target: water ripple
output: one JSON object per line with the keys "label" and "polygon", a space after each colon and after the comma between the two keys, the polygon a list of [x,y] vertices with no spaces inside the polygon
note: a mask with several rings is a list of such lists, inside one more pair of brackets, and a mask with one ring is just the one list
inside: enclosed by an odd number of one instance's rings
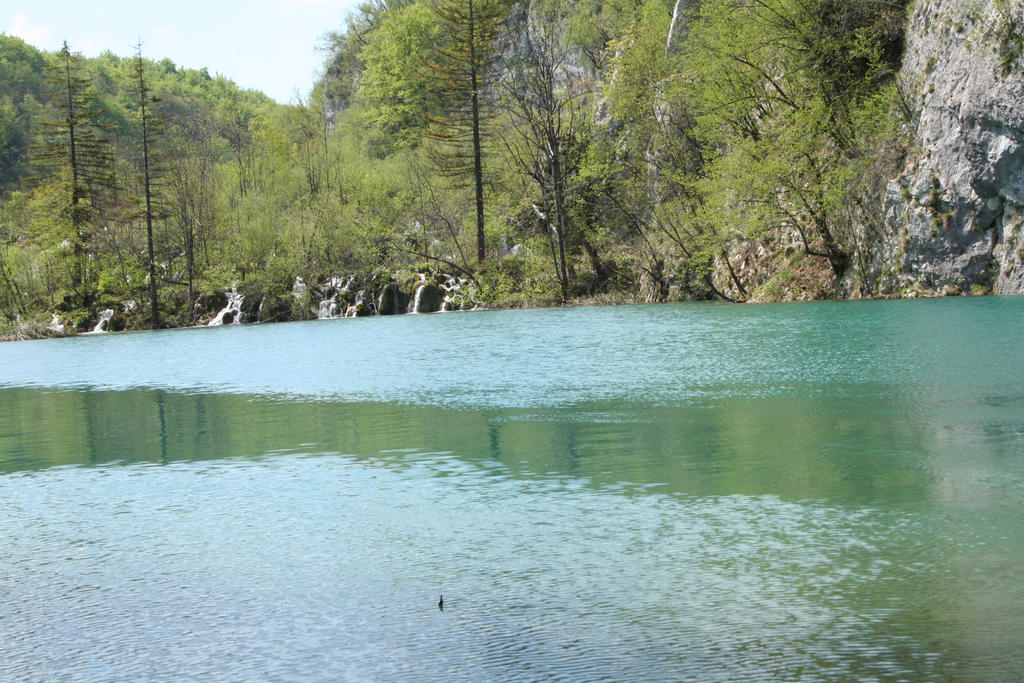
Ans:
{"label": "water ripple", "polygon": [[[890,602],[887,585],[913,580],[927,602],[949,584],[922,533],[922,519],[871,509],[852,510],[762,496],[686,497],[629,493],[570,486],[540,490],[531,482],[493,476],[439,454],[416,453],[403,471],[335,454],[281,455],[258,461],[214,461],[157,468],[132,466],[57,469],[0,478],[0,533],[6,538],[0,616],[4,634],[0,678],[90,680],[150,679],[261,680],[751,680],[835,677],[941,677],[941,663],[905,620],[921,607]],[[439,592],[446,594],[443,613],[434,604]],[[895,550],[908,559],[891,562]]]}
{"label": "water ripple", "polygon": [[1024,589],[1017,570],[1024,549],[1023,426],[1024,298],[965,301],[828,303],[803,306],[672,306],[487,313],[123,335],[0,345],[0,680],[536,681],[821,680],[1016,680],[1024,678],[1020,648]]}
{"label": "water ripple", "polygon": [[974,330],[999,329],[1003,339],[1018,339],[1024,332],[1021,298],[990,297],[968,301],[826,302],[793,306],[756,306],[680,305],[481,312],[470,315],[409,316],[114,335],[0,344],[0,386],[122,390],[136,387],[206,393],[228,392],[318,400],[395,401],[453,407],[543,407],[628,399],[668,406],[686,400],[737,397],[799,396],[809,399],[843,385],[854,395],[881,385],[909,400],[937,395],[946,398],[989,390],[974,386],[974,379],[1024,365],[1024,350]]}

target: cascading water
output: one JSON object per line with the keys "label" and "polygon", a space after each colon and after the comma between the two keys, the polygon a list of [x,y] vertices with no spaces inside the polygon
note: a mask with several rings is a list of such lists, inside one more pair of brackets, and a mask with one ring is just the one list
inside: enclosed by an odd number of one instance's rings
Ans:
{"label": "cascading water", "polygon": [[356,293],[354,300],[354,304],[349,306],[346,311],[344,317],[349,318],[353,318],[363,316],[370,315],[370,309],[366,304],[367,295],[365,290],[361,290]]}
{"label": "cascading water", "polygon": [[329,299],[322,300],[319,304],[317,318],[321,320],[338,318],[336,301],[337,293]]}
{"label": "cascading water", "polygon": [[407,300],[403,300],[403,295],[397,283],[391,282],[383,287],[380,292],[376,307],[378,315],[392,315],[404,312],[403,308],[407,305]]}
{"label": "cascading water", "polygon": [[[325,285],[323,290],[324,298],[318,303],[317,319],[333,319],[341,317],[337,300],[339,294],[349,292],[350,288],[354,281],[355,276],[350,276],[347,282],[343,281],[341,277],[333,276]],[[347,318],[347,310],[345,314]]]}
{"label": "cascading water", "polygon": [[417,314],[421,312],[420,306],[421,308],[422,295],[424,287],[427,283],[426,274],[419,273],[420,281],[416,287],[412,306],[409,312],[412,314]]}
{"label": "cascading water", "polygon": [[100,313],[99,321],[92,331],[95,334],[107,332],[109,331],[109,321],[113,318],[114,312],[112,309],[107,309]]}
{"label": "cascading water", "polygon": [[445,284],[441,286],[445,293],[441,308],[442,312],[465,309],[465,297],[461,292],[463,286],[468,285],[468,280],[447,275]]}
{"label": "cascading water", "polygon": [[470,285],[470,281],[464,278],[452,276],[446,276],[446,281],[442,288],[445,292],[444,300],[440,311],[454,311],[477,310],[483,306],[473,298],[473,290]]}
{"label": "cascading water", "polygon": [[307,287],[302,276],[297,276],[292,288],[292,296],[296,299],[302,299],[302,298],[307,290]]}
{"label": "cascading water", "polygon": [[227,293],[227,304],[207,326],[219,326],[233,324],[240,324],[242,321],[242,314],[241,307],[245,296],[238,293],[237,289],[233,287],[231,292]]}
{"label": "cascading water", "polygon": [[460,277],[448,275],[441,275],[443,282],[437,284],[428,280],[425,274],[420,274],[420,280],[416,287],[413,302],[410,308],[409,313],[426,313],[438,311],[461,311],[481,308],[481,304],[473,298],[474,290],[469,280]]}

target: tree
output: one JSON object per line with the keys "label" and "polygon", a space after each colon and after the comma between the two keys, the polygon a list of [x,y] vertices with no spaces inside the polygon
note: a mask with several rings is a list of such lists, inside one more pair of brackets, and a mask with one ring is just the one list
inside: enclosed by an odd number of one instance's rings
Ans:
{"label": "tree", "polygon": [[136,56],[133,62],[133,72],[138,120],[140,126],[141,164],[140,172],[144,195],[144,214],[146,227],[151,326],[159,326],[159,309],[153,233],[154,203],[154,185],[156,170],[153,154],[154,139],[162,131],[162,123],[158,114],[153,107],[160,101],[152,96],[146,77],[146,65],[142,55],[141,40],[136,47]]}
{"label": "tree", "polygon": [[441,109],[432,89],[424,87],[419,73],[423,55],[429,53],[440,37],[441,25],[436,14],[424,5],[415,4],[388,13],[368,38],[368,43],[360,53],[366,65],[358,94],[360,99],[370,105],[369,118],[393,138],[395,147],[413,146],[419,143],[431,116],[440,114]]}
{"label": "tree", "polygon": [[326,53],[323,75],[318,83],[327,104],[337,111],[345,109],[352,105],[360,84],[365,66],[362,52],[366,48],[371,36],[383,20],[393,12],[413,3],[415,0],[363,0],[348,13],[345,20],[345,30],[329,32],[323,36],[321,49]]}
{"label": "tree", "polygon": [[176,225],[176,250],[185,256],[185,279],[188,307],[187,318],[191,323],[194,311],[192,304],[195,297],[195,280],[201,269],[197,263],[197,254],[201,254],[206,235],[214,223],[214,190],[216,186],[216,156],[214,141],[216,125],[208,111],[198,106],[189,107],[186,103],[175,98],[168,98],[164,104],[178,105],[176,115],[167,119],[175,124],[169,127],[167,135],[170,139],[168,162],[170,168],[167,191],[172,219]]}
{"label": "tree", "polygon": [[471,178],[475,197],[477,245],[477,260],[481,263],[485,260],[484,205],[483,129],[493,110],[494,89],[491,85],[500,52],[500,39],[512,5],[511,0],[440,0],[432,9],[441,21],[441,45],[436,49],[435,59],[425,64],[429,84],[444,109],[443,114],[431,115],[427,135],[436,143],[432,148],[432,154],[443,173],[452,178]]}
{"label": "tree", "polygon": [[302,169],[310,196],[316,197],[323,193],[331,193],[335,185],[331,159],[330,123],[325,113],[325,104],[322,97],[322,91],[317,90],[307,101],[301,101],[288,109],[286,119],[287,131],[294,147],[296,161]]}
{"label": "tree", "polygon": [[676,85],[682,61],[674,50],[666,47],[672,28],[672,6],[659,0],[649,0],[639,7],[632,27],[611,45],[615,55],[608,67],[612,75],[605,88],[608,113],[614,123],[608,137],[591,146],[584,172],[602,192],[607,202],[607,213],[624,218],[624,232],[637,238],[642,254],[639,266],[645,300],[662,300],[669,294],[669,279],[681,279],[681,289],[693,298],[704,298],[713,294],[722,296],[711,284],[715,255],[723,249],[707,228],[692,218],[701,200],[694,186],[702,170],[701,151],[693,136],[688,92],[679,98]]}
{"label": "tree", "polygon": [[103,134],[100,113],[81,55],[70,51],[66,41],[48,71],[47,78],[53,89],[50,96],[61,118],[41,122],[44,142],[35,148],[35,162],[48,169],[47,179],[64,185],[66,202],[60,211],[69,223],[70,231],[67,241],[71,249],[71,288],[83,304],[90,300],[93,284],[90,280],[88,250],[91,239],[90,224],[97,215],[104,195],[114,187],[113,155],[109,141]]}
{"label": "tree", "polygon": [[238,196],[243,199],[256,183],[256,158],[259,152],[253,141],[253,124],[255,114],[241,93],[234,92],[218,111],[219,134],[228,141],[236,163]]}
{"label": "tree", "polygon": [[892,107],[892,79],[900,58],[904,5],[902,0],[881,3],[865,0],[706,0],[681,47],[686,65],[675,83],[693,118],[693,135],[698,139],[703,160],[699,167],[699,212],[696,221],[748,239],[783,241],[787,233],[794,233],[804,253],[827,264],[836,283],[843,278],[858,254],[848,209],[856,200],[855,182],[878,140],[889,133],[878,111]]}
{"label": "tree", "polygon": [[46,61],[45,55],[17,38],[0,34],[0,198],[16,190],[29,171],[32,122],[40,105],[34,96],[43,91],[43,86]]}
{"label": "tree", "polygon": [[509,103],[508,110],[512,120],[511,135],[505,137],[506,147],[519,169],[536,183],[542,194],[544,209],[535,207],[534,211],[554,236],[556,246],[553,255],[563,300],[569,298],[569,280],[566,260],[567,240],[570,218],[566,200],[570,179],[578,168],[580,139],[586,116],[583,106],[586,93],[583,74],[572,66],[570,50],[563,40],[564,11],[556,6],[542,7],[527,16],[526,30],[521,33],[517,54],[519,58],[508,68],[504,90]]}

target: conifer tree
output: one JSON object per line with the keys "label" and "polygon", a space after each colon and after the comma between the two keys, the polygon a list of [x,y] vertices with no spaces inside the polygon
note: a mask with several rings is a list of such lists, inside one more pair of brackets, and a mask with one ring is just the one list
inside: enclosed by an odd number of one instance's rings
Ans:
{"label": "conifer tree", "polygon": [[71,287],[84,305],[90,299],[92,287],[89,270],[88,251],[92,236],[90,227],[97,216],[104,197],[113,190],[114,182],[112,146],[104,134],[94,92],[81,55],[71,52],[66,41],[47,72],[47,81],[53,87],[51,98],[60,118],[42,122],[43,143],[34,148],[34,161],[46,170],[44,179],[58,182],[67,176],[67,201],[64,212],[72,230],[68,240],[72,252]]}
{"label": "conifer tree", "polygon": [[495,94],[491,83],[495,67],[499,60],[502,34],[513,3],[509,0],[441,0],[432,8],[442,25],[442,44],[436,51],[436,58],[426,66],[428,80],[444,109],[443,113],[431,115],[427,135],[435,144],[431,147],[432,155],[443,173],[453,178],[472,178],[475,197],[477,245],[477,258],[480,263],[485,259],[484,218],[484,173],[483,164],[484,128],[493,108],[490,104]]}
{"label": "conifer tree", "polygon": [[155,207],[155,189],[154,185],[156,169],[153,151],[154,140],[162,130],[162,123],[158,114],[154,107],[160,100],[152,96],[146,77],[141,41],[136,46],[136,56],[133,63],[133,75],[141,141],[140,175],[142,182],[147,241],[147,264],[148,268],[151,324],[156,328],[159,324],[159,310],[153,232],[153,222]]}

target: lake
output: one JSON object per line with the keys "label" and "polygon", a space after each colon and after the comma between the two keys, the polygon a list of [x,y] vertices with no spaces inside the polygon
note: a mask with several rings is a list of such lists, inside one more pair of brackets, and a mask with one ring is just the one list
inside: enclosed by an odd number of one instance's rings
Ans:
{"label": "lake", "polygon": [[760,305],[692,304],[438,314],[90,336],[0,345],[0,680],[525,681],[819,680],[823,679],[1014,680],[1024,676],[1024,296],[926,300]]}

